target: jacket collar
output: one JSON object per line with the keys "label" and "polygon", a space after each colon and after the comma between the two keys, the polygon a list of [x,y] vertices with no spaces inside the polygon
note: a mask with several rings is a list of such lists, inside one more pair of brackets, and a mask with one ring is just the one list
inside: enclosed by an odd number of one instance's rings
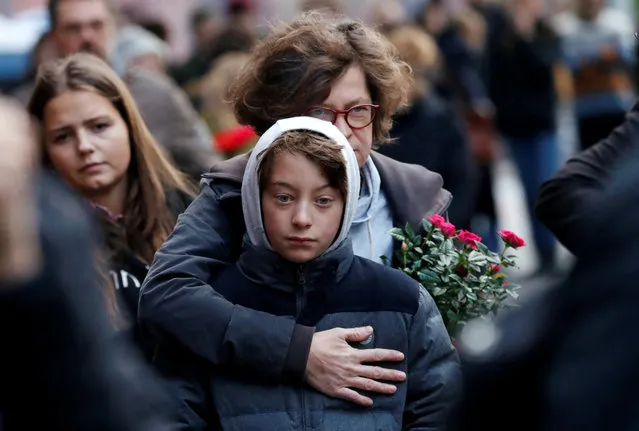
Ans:
{"label": "jacket collar", "polygon": [[340,244],[336,249],[304,264],[296,264],[284,259],[274,252],[262,247],[256,247],[245,242],[244,250],[239,259],[237,265],[243,275],[251,281],[269,288],[290,292],[298,291],[302,285],[312,288],[316,286],[333,285],[341,281],[350,268],[354,257],[351,241],[347,239]]}
{"label": "jacket collar", "polygon": [[[394,225],[401,227],[408,223],[414,228],[419,228],[422,219],[434,214],[442,214],[446,212],[452,200],[452,194],[443,188],[443,179],[440,175],[419,165],[402,163],[374,151],[370,154],[381,178],[381,187],[390,204]],[[221,179],[241,183],[250,153],[246,153],[216,164],[212,168],[204,177],[210,179]]]}
{"label": "jacket collar", "polygon": [[381,187],[389,201],[395,224],[402,227],[408,222],[415,228],[419,227],[422,219],[434,214],[442,214],[446,212],[452,200],[452,194],[443,188],[443,179],[440,175],[419,165],[402,163],[373,151],[371,155],[381,177]]}

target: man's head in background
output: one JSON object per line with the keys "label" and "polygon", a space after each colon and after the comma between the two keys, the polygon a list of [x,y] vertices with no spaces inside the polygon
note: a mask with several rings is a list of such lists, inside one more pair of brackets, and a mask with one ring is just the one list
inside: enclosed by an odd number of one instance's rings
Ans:
{"label": "man's head in background", "polygon": [[579,16],[583,19],[587,21],[591,21],[596,19],[603,8],[605,7],[606,3],[604,0],[577,0],[577,12]]}
{"label": "man's head in background", "polygon": [[79,52],[86,52],[107,59],[116,35],[116,23],[113,3],[109,0],[49,0],[48,7],[51,24],[51,35],[60,56],[65,56]]}
{"label": "man's head in background", "polygon": [[221,23],[214,10],[207,7],[200,7],[193,12],[190,20],[196,46],[200,49],[205,49],[213,42],[216,36],[220,32]]}

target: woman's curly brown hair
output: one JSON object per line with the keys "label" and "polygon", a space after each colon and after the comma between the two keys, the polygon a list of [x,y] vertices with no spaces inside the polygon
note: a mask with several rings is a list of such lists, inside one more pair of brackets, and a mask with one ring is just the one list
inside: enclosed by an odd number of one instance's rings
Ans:
{"label": "woman's curly brown hair", "polygon": [[376,144],[387,142],[392,124],[392,116],[407,103],[407,97],[412,81],[412,73],[410,67],[398,57],[396,50],[381,34],[361,22],[348,19],[335,19],[316,12],[309,12],[290,22],[277,25],[272,31],[254,50],[246,65],[231,87],[230,96],[237,119],[240,123],[254,127],[258,134],[262,134],[279,119],[304,114],[309,107],[320,104],[329,96],[332,84],[344,74],[350,65],[357,64],[364,70],[373,103],[381,105],[373,125],[373,139]]}

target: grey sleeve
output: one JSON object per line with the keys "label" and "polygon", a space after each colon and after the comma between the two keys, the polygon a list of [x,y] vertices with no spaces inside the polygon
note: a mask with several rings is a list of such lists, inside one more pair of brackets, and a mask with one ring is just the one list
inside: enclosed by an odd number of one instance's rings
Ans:
{"label": "grey sleeve", "polygon": [[426,431],[445,430],[448,416],[461,391],[461,371],[458,357],[434,301],[424,289],[420,287],[419,306],[411,327],[409,342],[407,384],[408,382],[407,401],[404,414],[403,429]]}

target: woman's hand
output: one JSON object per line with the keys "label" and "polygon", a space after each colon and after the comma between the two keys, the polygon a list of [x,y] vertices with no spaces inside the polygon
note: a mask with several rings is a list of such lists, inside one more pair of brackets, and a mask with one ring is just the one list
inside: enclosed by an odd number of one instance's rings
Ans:
{"label": "woman's hand", "polygon": [[0,98],[0,172],[2,176],[0,183],[0,281],[0,286],[11,286],[10,281],[18,281],[36,275],[40,267],[40,254],[34,186],[34,173],[38,162],[37,158],[38,148],[33,126],[27,114],[22,108],[10,101]]}
{"label": "woman's hand", "polygon": [[328,396],[339,398],[364,406],[370,406],[374,403],[371,398],[359,394],[356,389],[383,394],[394,394],[397,386],[379,381],[403,382],[406,378],[405,372],[369,365],[363,363],[396,362],[404,361],[404,355],[399,351],[383,349],[373,349],[361,350],[351,347],[348,343],[365,341],[373,332],[373,328],[367,327],[350,329],[336,328],[314,334],[306,369],[306,380],[312,387]]}

